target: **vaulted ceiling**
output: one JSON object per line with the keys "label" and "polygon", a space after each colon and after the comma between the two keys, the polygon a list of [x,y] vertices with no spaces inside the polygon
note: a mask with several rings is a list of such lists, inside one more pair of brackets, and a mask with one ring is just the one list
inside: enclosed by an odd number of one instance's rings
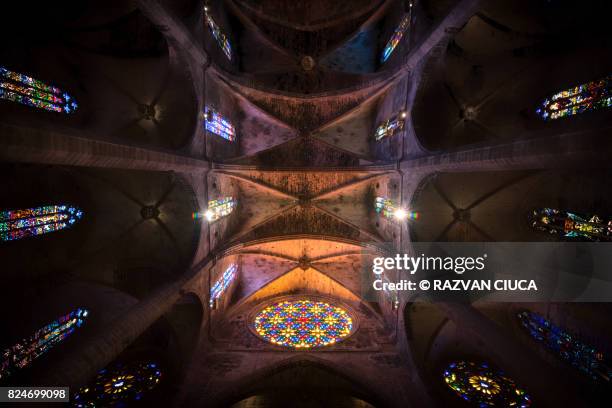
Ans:
{"label": "vaulted ceiling", "polygon": [[[302,389],[304,406],[319,401],[321,391],[332,393],[335,406],[435,406],[437,366],[452,352],[475,353],[501,362],[494,345],[478,348],[483,339],[461,331],[461,322],[444,305],[438,308],[379,293],[373,299],[366,273],[373,257],[411,251],[413,241],[543,241],[523,221],[525,213],[538,206],[566,206],[598,211],[609,207],[609,156],[612,146],[607,134],[610,112],[598,112],[557,123],[544,122],[533,112],[550,93],[609,73],[611,36],[597,27],[602,17],[578,7],[579,17],[563,2],[505,0],[491,4],[474,0],[362,1],[227,0],[207,3],[208,11],[230,39],[234,57],[229,61],[204,22],[202,1],[141,0],[134,3],[93,1],[61,16],[62,30],[44,41],[25,37],[0,48],[1,62],[55,81],[73,92],[82,107],[70,118],[33,113],[20,105],[0,105],[3,167],[3,208],[18,208],[53,198],[79,203],[90,217],[68,234],[41,244],[0,248],[14,268],[6,274],[13,281],[42,280],[40,292],[56,287],[43,277],[62,271],[63,282],[84,281],[105,288],[92,291],[99,313],[112,322],[129,307],[103,311],[104,299],[143,305],[189,270],[205,271],[178,292],[181,298],[142,342],[164,343],[164,353],[181,355],[177,401],[187,406],[278,406]],[[359,328],[348,339],[321,351],[282,350],[261,340],[248,329],[255,313],[271,302],[299,297],[322,299],[347,308]],[[238,130],[233,143],[204,130],[202,123],[207,105],[222,113]],[[231,264],[240,265],[236,281],[217,308],[208,307],[209,288]],[[421,214],[419,221],[387,219],[374,211],[374,198],[380,196]],[[238,205],[230,215],[212,223],[191,216],[204,211],[209,200],[234,196]],[[381,64],[379,55],[404,14],[412,8],[411,27],[387,62]],[[470,311],[514,330],[507,318],[513,306],[476,304]],[[377,142],[373,136],[378,125],[402,112],[407,116],[404,130]],[[540,387],[533,393],[549,404],[563,398]],[[22,261],[34,246],[43,256]],[[294,379],[308,378],[308,388]]]}

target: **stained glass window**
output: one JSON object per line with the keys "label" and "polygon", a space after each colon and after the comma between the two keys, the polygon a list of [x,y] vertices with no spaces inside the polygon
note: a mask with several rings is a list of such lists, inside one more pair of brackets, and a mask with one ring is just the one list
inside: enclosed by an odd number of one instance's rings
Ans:
{"label": "stained glass window", "polygon": [[544,100],[541,105],[536,111],[544,120],[552,120],[576,115],[584,112],[596,110],[602,108],[607,108],[612,106],[612,74],[604,78],[579,85],[559,92]]}
{"label": "stained glass window", "polygon": [[0,99],[3,99],[15,102],[28,106],[55,112],[66,113],[73,113],[78,107],[76,101],[67,93],[56,87],[48,85],[40,81],[25,75],[11,71],[0,65]]}
{"label": "stained glass window", "polygon": [[212,17],[209,12],[208,7],[204,7],[204,17],[207,24],[212,34],[216,41],[223,51],[227,58],[231,61],[232,59],[232,52],[231,45],[228,38],[225,34],[217,24]]}
{"label": "stained glass window", "polygon": [[375,140],[378,141],[386,137],[389,137],[400,131],[404,128],[404,125],[406,114],[405,112],[402,112],[393,118],[385,121],[377,127],[375,135]]}
{"label": "stained glass window", "polygon": [[27,367],[36,359],[44,354],[71,335],[75,330],[83,325],[85,319],[88,315],[88,310],[79,308],[65,315],[37,330],[32,336],[17,343],[13,346],[4,350],[0,358],[0,380],[7,377],[19,369]]}
{"label": "stained glass window", "polygon": [[381,214],[387,218],[419,220],[419,213],[415,211],[407,211],[396,206],[393,200],[380,196],[375,198],[374,206],[376,213]]}
{"label": "stained glass window", "polygon": [[534,229],[546,232],[566,238],[572,239],[596,241],[607,241],[612,240],[612,220],[605,220],[597,215],[580,215],[570,212],[549,208],[535,209],[531,214],[530,221],[531,225]]}
{"label": "stained glass window", "polygon": [[306,349],[331,345],[345,338],[351,333],[353,326],[352,319],[345,309],[324,302],[309,300],[299,300],[297,301],[285,301],[271,305],[265,308],[255,317],[254,324],[255,331],[264,339],[273,344],[298,349]]}
{"label": "stained glass window", "polygon": [[211,132],[229,141],[234,141],[236,138],[236,132],[234,126],[226,119],[213,109],[207,107],[205,117],[205,126],[206,130]]}
{"label": "stained glass window", "polygon": [[383,214],[387,218],[392,218],[395,211],[395,205],[393,201],[384,197],[375,197],[375,211],[379,214]]}
{"label": "stained glass window", "polygon": [[210,293],[210,302],[211,308],[216,299],[220,298],[221,296],[229,286],[234,279],[236,274],[237,267],[234,263],[227,268],[223,274],[214,284],[211,288]]}
{"label": "stained glass window", "polygon": [[590,377],[594,380],[599,380],[610,381],[612,378],[612,359],[596,348],[582,342],[575,336],[555,325],[540,315],[530,311],[523,311],[518,314],[518,317],[523,326],[533,338],[542,343],[548,349],[559,357]]}
{"label": "stained glass window", "polygon": [[205,215],[208,221],[211,222],[215,221],[230,214],[234,209],[236,205],[236,201],[231,197],[225,197],[218,200],[210,200],[208,203],[208,207],[205,213]]}
{"label": "stained glass window", "polygon": [[17,210],[0,211],[0,239],[3,241],[10,241],[44,234],[68,228],[82,218],[83,212],[75,207],[64,205],[52,205],[27,209]]}
{"label": "stained glass window", "polygon": [[78,408],[113,407],[119,408],[128,406],[128,402],[141,400],[146,393],[154,388],[160,383],[162,376],[162,372],[156,362],[139,362],[138,363],[122,364],[117,364],[110,368],[99,371],[94,383],[90,386],[83,387],[73,396],[72,406]]}
{"label": "stained glass window", "polygon": [[473,362],[460,361],[451,363],[443,373],[444,380],[448,386],[460,397],[464,400],[479,408],[496,407],[512,407],[523,408],[530,407],[532,403],[530,396],[523,389],[519,388],[513,380],[508,377],[501,371],[492,369],[487,363],[477,364]]}
{"label": "stained glass window", "polygon": [[409,26],[411,21],[412,5],[410,5],[410,11],[405,15],[389,40],[386,45],[381,56],[381,64],[387,61],[387,60],[393,52],[401,40]]}

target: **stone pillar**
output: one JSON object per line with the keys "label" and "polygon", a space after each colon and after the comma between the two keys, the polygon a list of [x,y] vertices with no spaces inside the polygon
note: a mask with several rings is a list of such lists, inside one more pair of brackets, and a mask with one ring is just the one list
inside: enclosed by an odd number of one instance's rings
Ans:
{"label": "stone pillar", "polygon": [[65,359],[44,375],[37,383],[58,386],[67,386],[74,390],[92,380],[98,371],[114,361],[119,354],[132,343],[175,304],[184,293],[185,289],[196,282],[201,272],[206,271],[210,261],[208,257],[176,281],[157,290],[131,308],[128,312],[116,319],[110,327],[106,327],[92,337],[93,341],[75,350],[69,359]]}
{"label": "stone pillar", "polygon": [[460,330],[466,330],[487,344],[489,348],[494,350],[492,357],[497,361],[503,370],[507,372],[520,384],[524,386],[534,397],[535,405],[550,406],[558,406],[585,407],[585,403],[581,401],[575,384],[541,359],[534,351],[518,342],[500,326],[481,313],[470,305],[462,303],[437,302],[435,303]]}
{"label": "stone pillar", "polygon": [[30,128],[16,125],[0,124],[0,160],[7,162],[19,162],[53,164],[71,166],[162,171],[175,171],[189,173],[197,173],[205,171],[210,165],[207,161],[167,152],[85,138],[73,135],[67,130],[59,131],[42,128]]}
{"label": "stone pillar", "polygon": [[436,405],[432,397],[428,392],[427,387],[420,374],[420,371],[416,363],[413,352],[410,346],[410,341],[407,337],[405,322],[405,315],[406,303],[402,303],[398,311],[399,314],[397,322],[397,338],[398,350],[405,366],[410,373],[411,383],[409,387],[411,396],[410,399],[413,407],[428,408],[434,408]]}

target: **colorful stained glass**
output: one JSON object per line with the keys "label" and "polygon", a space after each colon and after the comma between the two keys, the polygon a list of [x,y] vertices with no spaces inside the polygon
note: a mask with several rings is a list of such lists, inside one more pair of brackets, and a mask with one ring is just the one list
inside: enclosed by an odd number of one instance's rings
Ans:
{"label": "colorful stained glass", "polygon": [[393,200],[384,197],[380,197],[375,197],[375,201],[374,206],[376,213],[381,214],[387,218],[393,218],[401,220],[404,219],[414,220],[418,220],[420,215],[417,211],[407,211],[396,206]]}
{"label": "colorful stained glass", "polygon": [[381,56],[381,64],[387,61],[387,60],[393,52],[402,39],[411,22],[412,8],[411,4],[410,10],[403,18],[386,45]]}
{"label": "colorful stained glass", "polygon": [[64,229],[71,226],[82,218],[83,212],[75,207],[64,205],[52,205],[27,209],[17,210],[0,211],[0,239],[3,241],[10,241],[44,234]]}
{"label": "colorful stained glass", "polygon": [[375,197],[375,209],[376,213],[381,214],[381,213],[387,218],[392,218],[395,211],[395,205],[393,201],[384,197]]}
{"label": "colorful stained glass", "polygon": [[530,216],[531,226],[535,229],[566,238],[573,239],[596,241],[608,241],[612,240],[612,220],[605,220],[597,215],[586,216],[550,208],[535,209]]}
{"label": "colorful stained glass", "polygon": [[211,308],[216,299],[220,298],[221,296],[233,281],[236,275],[237,267],[234,263],[226,269],[221,277],[215,282],[210,291],[210,302]]}
{"label": "colorful stained glass", "polygon": [[351,333],[353,326],[352,319],[345,309],[324,302],[309,300],[300,300],[296,301],[285,301],[268,306],[258,313],[254,321],[255,331],[264,339],[273,344],[298,349],[306,349],[331,345],[345,338]]}
{"label": "colorful stained glass", "polygon": [[510,407],[523,408],[530,407],[532,403],[530,396],[522,389],[517,386],[513,380],[508,377],[501,371],[492,369],[487,363],[477,364],[473,362],[460,361],[451,363],[443,373],[444,380],[448,386],[461,398],[479,408],[496,407]]}
{"label": "colorful stained glass", "polygon": [[207,7],[204,7],[204,17],[207,24],[211,32],[217,43],[223,51],[227,58],[231,61],[232,59],[232,52],[231,45],[228,38],[211,16]]}
{"label": "colorful stained glass", "polygon": [[83,387],[74,395],[72,402],[72,407],[81,408],[112,407],[112,408],[127,407],[130,401],[136,401],[141,400],[146,393],[154,388],[160,383],[162,376],[162,372],[156,362],[139,362],[138,363],[122,364],[116,364],[111,368],[104,369],[99,372],[93,385],[89,386]]}
{"label": "colorful stained glass", "polygon": [[8,349],[5,349],[0,357],[0,380],[9,376],[19,369],[27,367],[35,360],[63,341],[69,336],[78,328],[82,326],[89,312],[85,309],[77,309],[63,316],[39,329],[29,339],[24,339]]}
{"label": "colorful stained glass", "polygon": [[576,115],[584,112],[591,111],[612,106],[612,74],[604,78],[579,85],[559,92],[544,100],[542,104],[536,111],[544,120],[552,120]]}
{"label": "colorful stained glass", "polygon": [[63,113],[73,113],[78,107],[76,101],[67,93],[58,88],[46,84],[40,81],[25,75],[11,71],[0,65],[0,98],[25,105],[45,110]]}
{"label": "colorful stained glass", "polygon": [[205,117],[205,129],[229,141],[234,141],[236,138],[236,132],[234,126],[227,120],[216,111],[208,107],[207,106]]}
{"label": "colorful stained glass", "polygon": [[236,201],[231,197],[227,197],[217,200],[210,200],[208,204],[208,208],[205,213],[205,216],[208,221],[211,222],[215,221],[230,214],[234,209],[236,205]]}
{"label": "colorful stained glass", "polygon": [[375,140],[378,141],[386,137],[390,137],[400,131],[403,130],[405,121],[406,113],[402,112],[393,118],[385,121],[377,127],[375,135]]}
{"label": "colorful stained glass", "polygon": [[540,315],[530,311],[523,311],[518,313],[518,317],[523,326],[533,338],[541,343],[560,358],[587,375],[594,380],[602,380],[608,382],[612,380],[612,359],[609,355],[605,355],[603,351],[582,342],[575,336],[555,325]]}

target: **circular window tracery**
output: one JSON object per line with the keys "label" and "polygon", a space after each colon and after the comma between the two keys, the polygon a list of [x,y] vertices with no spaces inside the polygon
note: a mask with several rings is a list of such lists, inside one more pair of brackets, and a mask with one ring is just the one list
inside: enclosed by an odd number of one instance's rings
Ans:
{"label": "circular window tracery", "polygon": [[76,408],[92,408],[100,406],[118,408],[128,406],[130,401],[137,401],[143,398],[144,394],[153,389],[160,383],[162,377],[162,373],[157,363],[151,362],[139,362],[126,365],[119,363],[110,368],[106,368],[100,371],[97,376],[95,381],[92,385],[83,387],[75,394],[71,405]]}
{"label": "circular window tracery", "polygon": [[296,349],[307,349],[331,345],[347,337],[353,329],[353,321],[346,309],[320,301],[305,299],[292,301],[283,301],[267,306],[254,317],[254,328],[256,333],[265,340],[273,344]]}
{"label": "circular window tracery", "polygon": [[477,364],[472,362],[460,361],[450,364],[443,374],[444,379],[446,383],[458,396],[480,408],[493,407],[513,407],[526,408],[531,406],[532,402],[531,398],[524,389],[519,388],[513,380],[506,376],[503,372],[494,370],[487,363]]}

